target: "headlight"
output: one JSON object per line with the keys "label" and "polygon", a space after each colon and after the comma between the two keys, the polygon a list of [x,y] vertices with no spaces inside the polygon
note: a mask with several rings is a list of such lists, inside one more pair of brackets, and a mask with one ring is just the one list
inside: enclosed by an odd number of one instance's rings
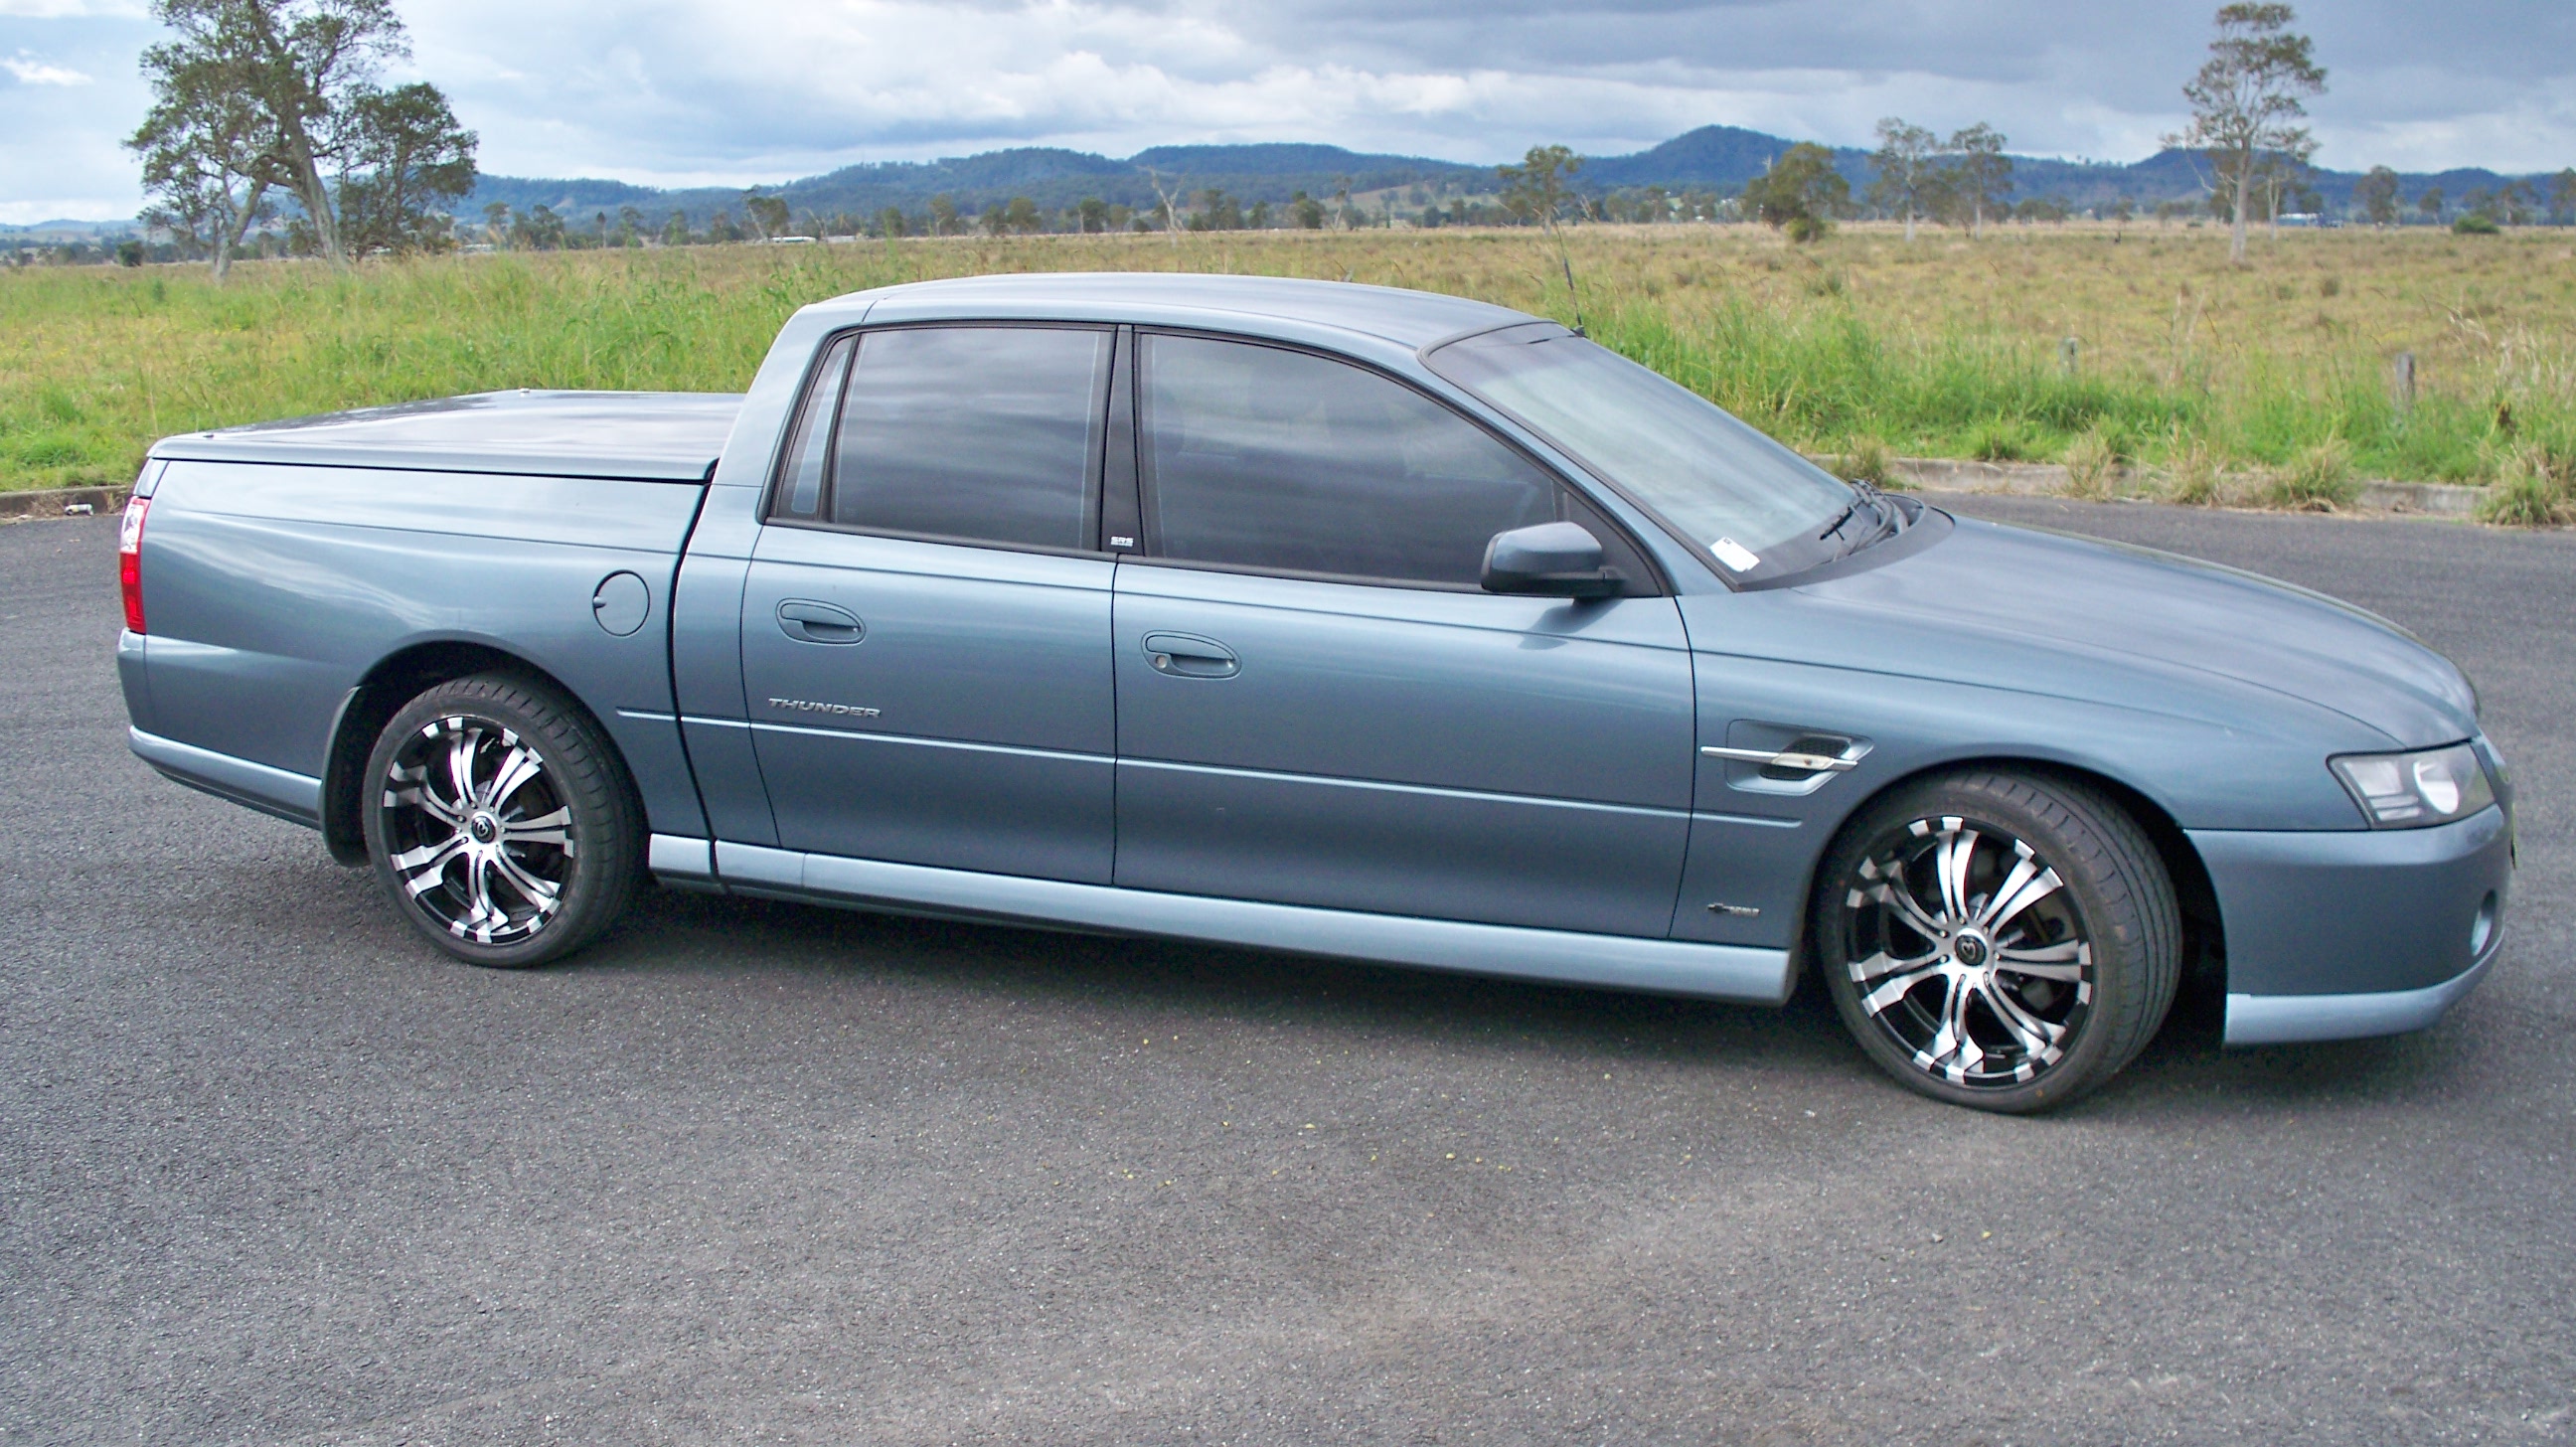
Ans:
{"label": "headlight", "polygon": [[2402,754],[2340,756],[2329,760],[2331,767],[2362,807],[2373,828],[2405,828],[2442,824],[2473,815],[2495,803],[2492,787],[2472,745],[2465,743],[2442,748]]}

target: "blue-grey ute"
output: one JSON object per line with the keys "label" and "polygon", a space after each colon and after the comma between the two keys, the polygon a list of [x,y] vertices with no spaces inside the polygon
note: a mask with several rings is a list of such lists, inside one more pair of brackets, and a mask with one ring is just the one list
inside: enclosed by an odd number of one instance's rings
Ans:
{"label": "blue-grey ute", "polygon": [[1812,969],[1867,1055],[1915,1090],[1988,1110],[2027,1111],[2070,1099],[2114,1074],[2154,1035],[2187,969],[2224,977],[2230,1045],[2326,1040],[2426,1028],[2474,985],[2498,952],[2512,863],[2511,788],[2458,669],[2379,617],[2273,581],[2160,554],[1979,523],[1825,474],[1698,397],[1549,321],[1453,297],[1301,280],[1129,274],[989,277],[864,291],[797,312],[744,396],[522,392],[465,397],[163,439],[125,516],[120,667],[136,754],[172,779],[318,829],[335,858],[372,867],[400,911],[453,955],[488,966],[537,965],[596,938],[642,884],[1213,941],[1380,962],[1776,1004]]}

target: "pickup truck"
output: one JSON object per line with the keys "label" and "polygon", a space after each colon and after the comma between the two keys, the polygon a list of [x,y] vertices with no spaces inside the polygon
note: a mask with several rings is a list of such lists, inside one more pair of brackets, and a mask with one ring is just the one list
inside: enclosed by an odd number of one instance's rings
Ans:
{"label": "pickup truck", "polygon": [[1002,276],[892,287],[807,306],[788,323],[744,396],[501,392],[168,438],[154,446],[123,523],[120,667],[136,754],[171,779],[310,827],[440,948],[482,966],[534,966],[596,939],[645,885],[1163,937],[1777,1005],[1812,971],[1870,1058],[1916,1091],[1987,1110],[2039,1110],[2109,1079],[2157,1030],[2186,968],[2224,978],[2230,1043],[2323,1040],[2430,1026],[2496,958],[2511,867],[2511,790],[2460,671],[2385,620],[2280,584],[2159,554],[1979,523],[1825,474],[1704,400],[1553,322],[1466,299],[1259,277]]}

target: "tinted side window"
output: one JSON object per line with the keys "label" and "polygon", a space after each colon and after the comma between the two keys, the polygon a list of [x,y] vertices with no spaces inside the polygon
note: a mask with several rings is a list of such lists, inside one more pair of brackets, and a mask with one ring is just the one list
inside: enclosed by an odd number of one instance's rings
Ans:
{"label": "tinted side window", "polygon": [[829,516],[838,525],[1025,546],[1088,548],[1095,546],[1094,483],[1112,334],[1104,331],[1009,327],[939,327],[866,333],[859,341],[832,446]]}
{"label": "tinted side window", "polygon": [[1430,399],[1356,366],[1276,347],[1189,337],[1140,337],[1144,359],[1140,453],[1156,551],[1167,558],[1374,579],[1475,586],[1487,543],[1495,532],[1558,518],[1558,486],[1552,478],[1477,427]]}
{"label": "tinted side window", "polygon": [[856,341],[845,337],[834,343],[816,373],[785,449],[777,508],[783,515],[810,519],[818,516],[834,417]]}

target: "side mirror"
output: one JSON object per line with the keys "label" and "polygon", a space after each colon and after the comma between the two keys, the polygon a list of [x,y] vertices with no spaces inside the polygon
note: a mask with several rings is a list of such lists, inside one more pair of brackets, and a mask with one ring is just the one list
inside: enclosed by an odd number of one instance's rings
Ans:
{"label": "side mirror", "polygon": [[1499,532],[1490,541],[1482,564],[1481,587],[1493,593],[1598,599],[1618,594],[1626,580],[1603,565],[1604,553],[1599,540],[1582,526],[1569,522],[1552,522]]}

